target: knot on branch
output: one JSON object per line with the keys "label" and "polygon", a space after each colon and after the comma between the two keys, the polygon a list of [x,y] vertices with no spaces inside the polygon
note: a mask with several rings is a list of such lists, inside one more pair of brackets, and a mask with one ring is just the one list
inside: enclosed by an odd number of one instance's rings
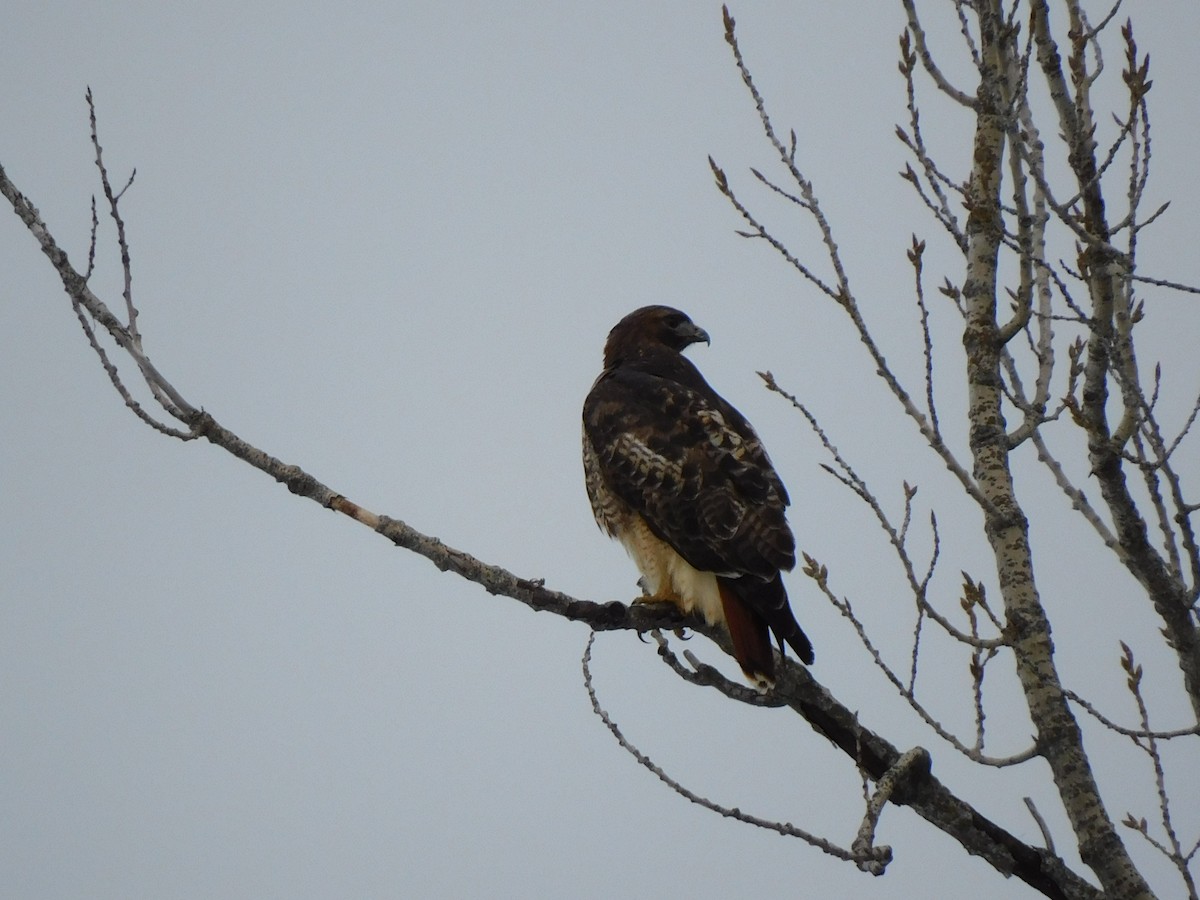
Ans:
{"label": "knot on branch", "polygon": [[277,471],[276,479],[286,486],[291,493],[302,496],[310,496],[320,485],[315,478],[296,465],[284,465]]}
{"label": "knot on branch", "polygon": [[209,413],[202,408],[194,410],[190,416],[186,419],[186,423],[192,435],[196,437],[207,437],[215,423],[215,421]]}

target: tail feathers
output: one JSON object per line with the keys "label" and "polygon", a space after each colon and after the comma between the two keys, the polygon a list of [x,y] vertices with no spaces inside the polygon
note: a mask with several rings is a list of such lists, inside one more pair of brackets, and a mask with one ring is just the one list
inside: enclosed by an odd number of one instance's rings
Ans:
{"label": "tail feathers", "polygon": [[731,581],[718,578],[718,585],[727,628],[733,645],[734,656],[749,680],[758,684],[772,684],[775,677],[775,664],[771,639],[767,624],[738,594]]}
{"label": "tail feathers", "polygon": [[717,578],[727,625],[734,648],[734,655],[745,673],[753,681],[774,682],[775,666],[771,641],[772,634],[783,653],[784,643],[790,646],[802,662],[811,666],[815,658],[812,644],[794,617],[781,578],[777,575],[771,580],[765,582],[750,576],[736,579]]}

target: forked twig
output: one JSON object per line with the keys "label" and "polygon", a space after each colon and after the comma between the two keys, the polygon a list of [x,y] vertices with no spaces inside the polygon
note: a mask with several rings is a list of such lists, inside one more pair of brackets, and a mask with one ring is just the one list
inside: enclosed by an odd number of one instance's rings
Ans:
{"label": "forked twig", "polygon": [[590,665],[595,632],[590,632],[582,659],[584,682],[593,711],[601,720],[622,748],[644,767],[675,792],[689,801],[720,815],[729,818],[786,836],[799,839],[834,857],[862,865],[878,866],[877,874],[881,874],[891,860],[891,850],[887,847],[868,847],[860,851],[847,850],[831,842],[788,823],[769,820],[746,813],[735,807],[725,807],[688,789],[670,776],[628,740],[606,710],[600,705],[593,681]]}

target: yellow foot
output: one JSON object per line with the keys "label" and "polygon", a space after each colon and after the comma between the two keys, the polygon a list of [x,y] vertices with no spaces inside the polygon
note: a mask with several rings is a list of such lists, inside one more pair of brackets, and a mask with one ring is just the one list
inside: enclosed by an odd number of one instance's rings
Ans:
{"label": "yellow foot", "polygon": [[683,604],[681,598],[674,591],[664,590],[652,595],[648,595],[644,594],[634,599],[633,603],[649,605],[664,604],[669,604],[683,611]]}

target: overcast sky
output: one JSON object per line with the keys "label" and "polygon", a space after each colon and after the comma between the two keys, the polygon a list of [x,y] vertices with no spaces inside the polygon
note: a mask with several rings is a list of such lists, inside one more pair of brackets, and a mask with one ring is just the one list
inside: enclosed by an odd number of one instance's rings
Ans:
{"label": "overcast sky", "polygon": [[[0,66],[0,160],[80,267],[85,263],[94,175],[83,94],[93,88],[107,161],[117,181],[138,170],[124,204],[146,351],[182,394],[253,444],[308,471],[366,507],[580,598],[628,600],[636,592],[634,565],[594,527],[579,464],[579,414],[609,326],[634,307],[660,301],[684,308],[714,339],[689,352],[711,382],[756,424],[794,498],[791,520],[802,548],[829,566],[836,591],[853,599],[895,664],[904,667],[913,609],[894,559],[866,510],[819,468],[826,458],[804,422],[753,374],[765,368],[812,405],[835,442],[898,512],[903,479],[919,486],[914,543],[927,549],[930,508],[943,526],[937,601],[954,611],[963,569],[993,585],[978,518],[890,402],[843,316],[759,242],[745,242],[707,167],[710,153],[808,260],[823,260],[811,227],[755,187],[747,168],[774,164],[724,40],[719,3],[289,4],[8,2]],[[903,808],[885,812],[879,836],[897,855],[881,880],[795,841],[717,817],[672,793],[617,746],[590,710],[578,668],[587,629],[488,594],[289,492],[206,442],[183,444],[152,432],[125,410],[84,340],[54,273],[18,220],[0,212],[0,865],[7,895],[22,897],[987,897],[1030,897]],[[920,394],[921,353],[905,250],[914,231],[930,239],[929,284],[961,279],[962,265],[900,178],[904,86],[896,72],[900,3],[735,4],[744,49],[782,129],[797,128],[800,158],[832,220],[862,306],[899,371]],[[678,681],[633,634],[596,640],[595,686],[628,737],[678,780],[715,801],[784,820],[848,846],[861,817],[860,785],[844,757],[790,714],[742,708]],[[1144,601],[1031,463],[1020,488],[1033,518],[1039,575],[1067,682],[1130,722],[1116,640],[1137,649],[1166,728],[1186,722]],[[956,759],[895,696],[843,621],[797,572],[789,580],[795,610],[817,648],[814,675],[898,746],[928,746],[939,777],[1025,841],[1041,839],[1020,798],[1032,795],[1070,858],[1072,841],[1043,765],[982,773]],[[1197,6],[1132,3],[1126,7],[1153,58],[1156,180],[1148,202],[1174,205],[1143,246],[1146,273],[1197,283]],[[1143,365],[1164,360],[1163,409],[1186,412],[1199,385],[1194,298],[1150,294]],[[934,640],[921,673],[932,706],[959,734],[972,735],[965,659]],[[1157,813],[1145,760],[1123,746],[1095,756],[1114,817]],[[998,754],[1024,750],[1031,731],[1006,661],[996,662],[988,747]],[[923,123],[955,177],[969,162],[969,119],[931,99]],[[962,410],[954,311],[931,298],[946,354],[940,366],[944,424]],[[92,286],[116,308],[121,274],[110,242]],[[1177,778],[1181,838],[1195,837],[1200,791]],[[959,51],[953,11],[928,3],[936,46]],[[719,654],[699,638],[688,647],[714,663]],[[1104,59],[1119,82],[1120,46]]]}

